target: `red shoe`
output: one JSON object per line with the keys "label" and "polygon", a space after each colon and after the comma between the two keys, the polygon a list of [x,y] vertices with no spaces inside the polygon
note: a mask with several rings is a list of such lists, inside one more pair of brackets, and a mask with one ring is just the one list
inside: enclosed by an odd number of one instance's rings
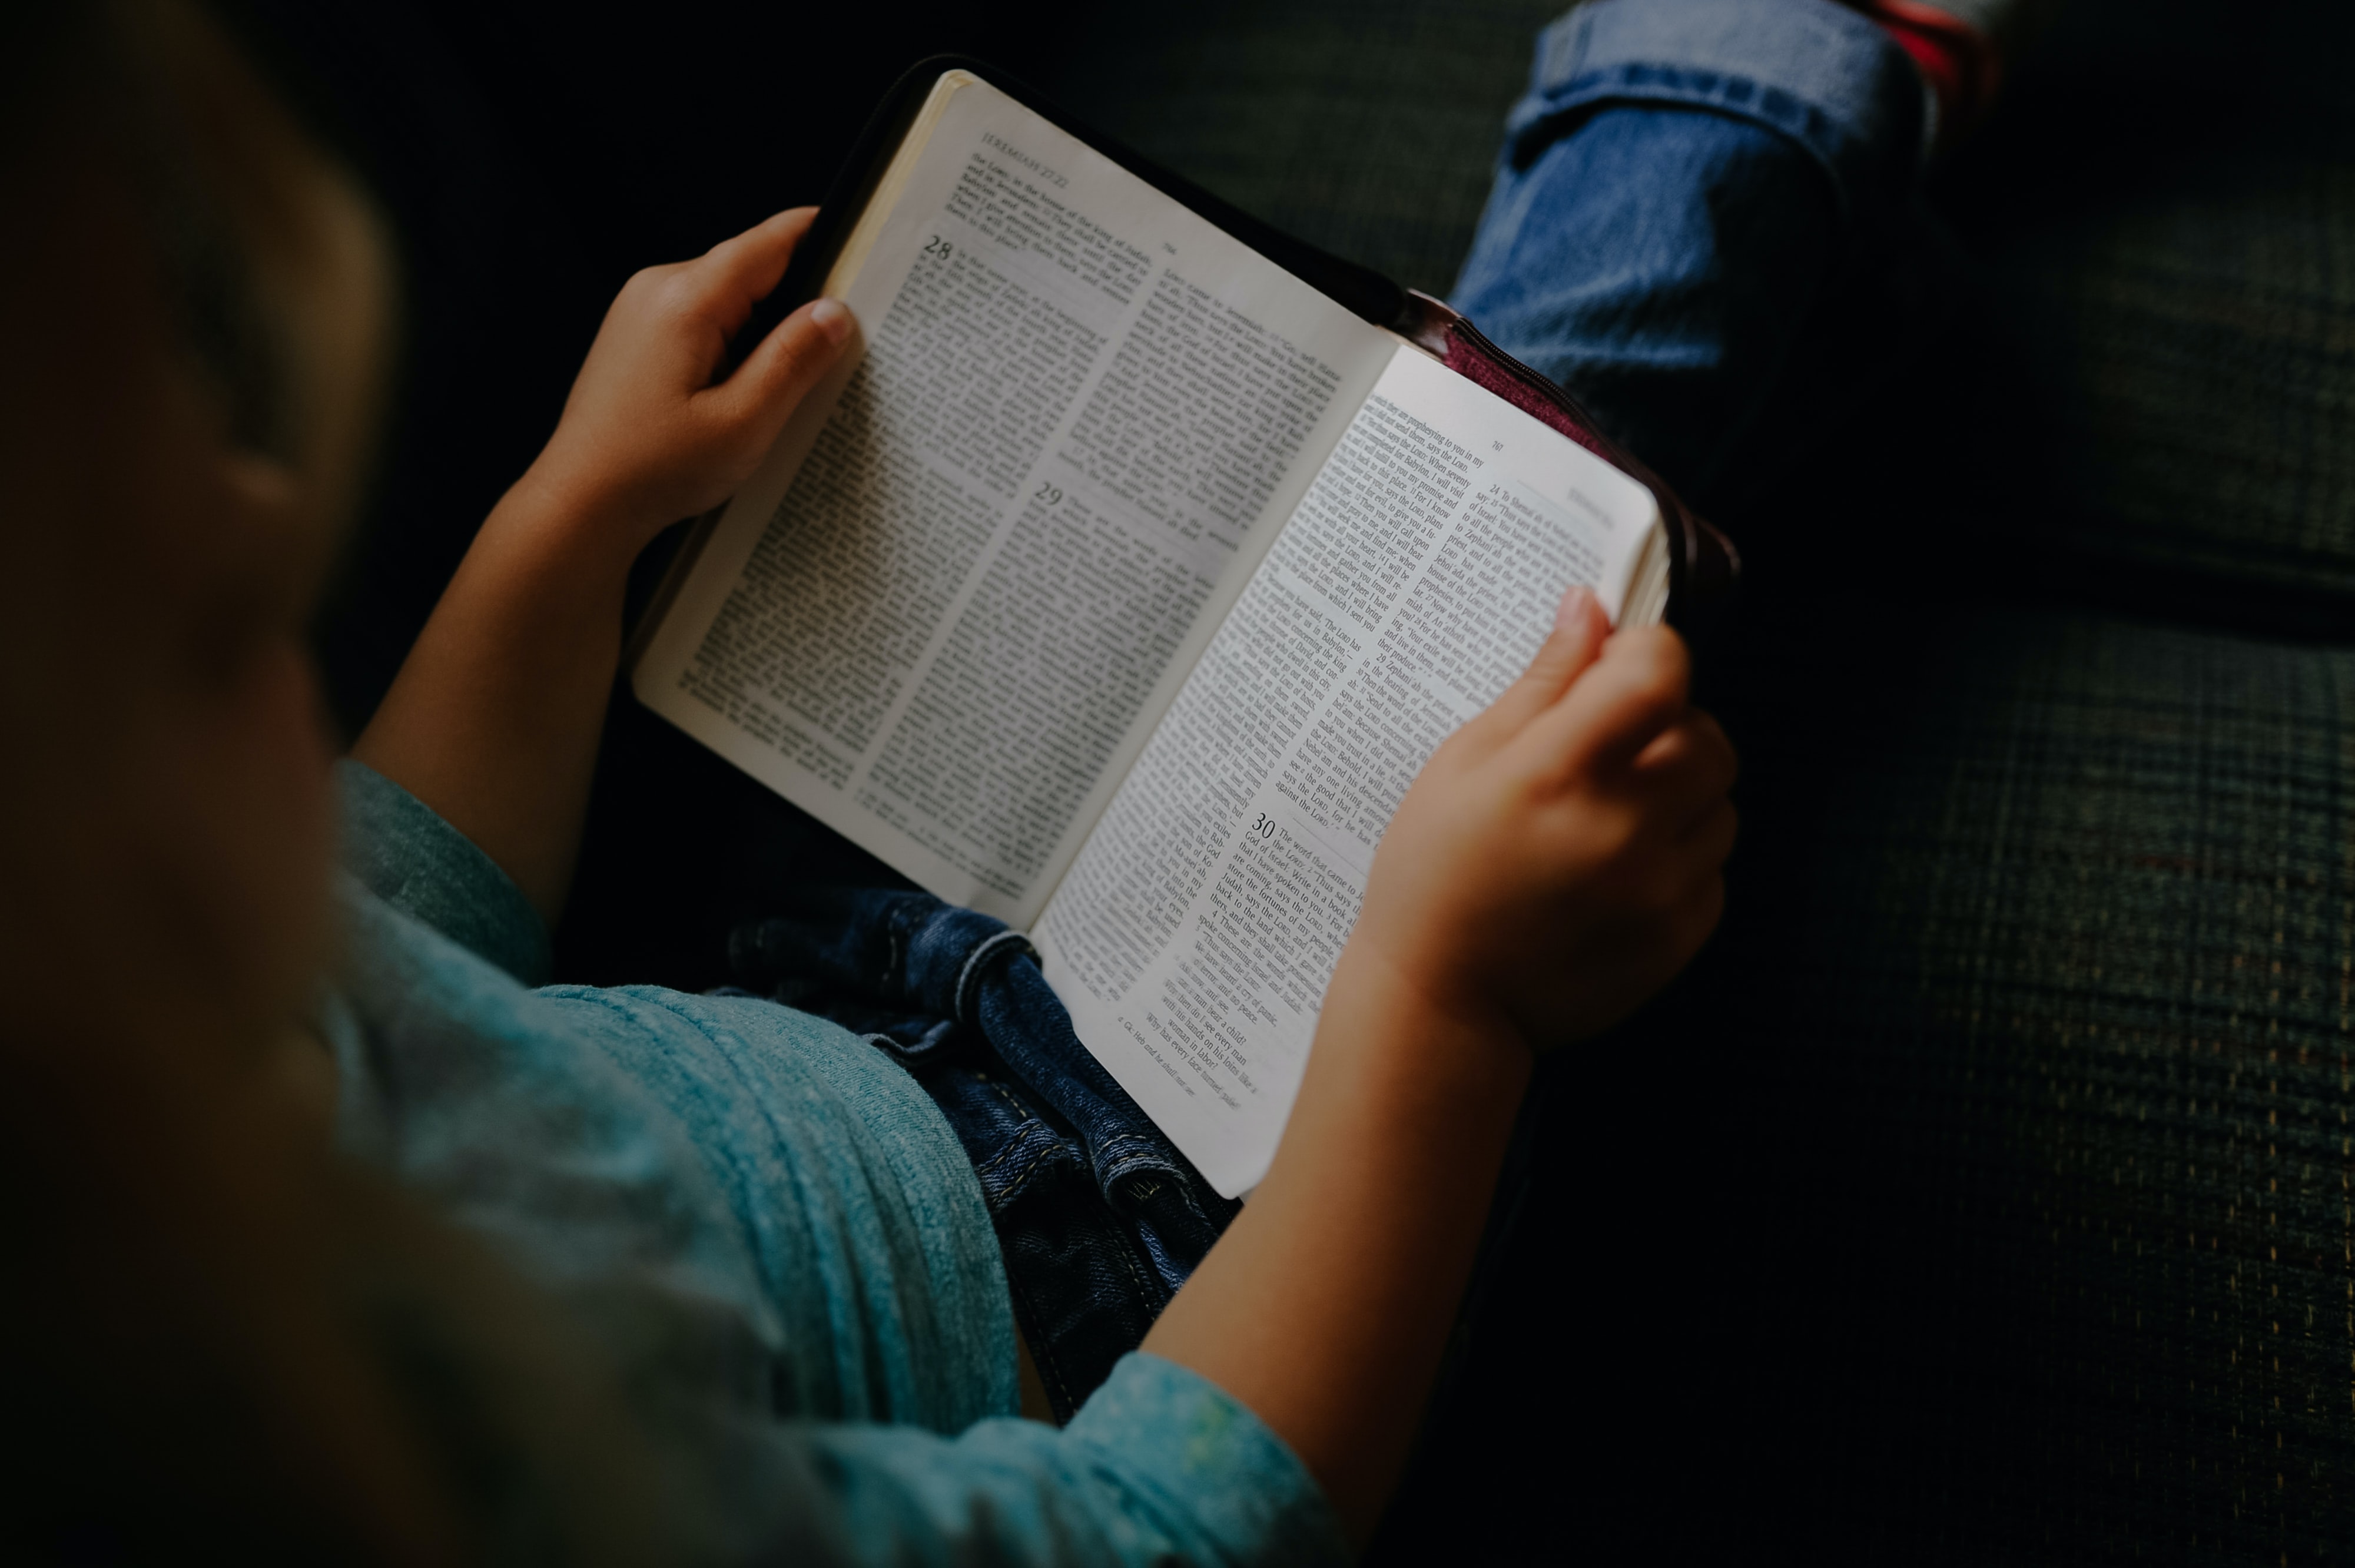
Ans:
{"label": "red shoe", "polygon": [[2007,64],[2031,33],[2046,21],[2052,7],[2048,0],[1842,0],[1881,25],[1914,61],[1929,91],[1936,112],[1924,145],[1934,151],[1949,146],[1970,132],[1983,119],[2000,91]]}

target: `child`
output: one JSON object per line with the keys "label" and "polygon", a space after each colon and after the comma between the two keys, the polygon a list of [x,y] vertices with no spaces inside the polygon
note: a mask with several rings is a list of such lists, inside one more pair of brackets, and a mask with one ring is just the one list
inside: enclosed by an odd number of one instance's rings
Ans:
{"label": "child", "polygon": [[[546,452],[493,513],[394,688],[335,782],[302,647],[305,615],[360,472],[388,334],[385,251],[371,212],[182,0],[155,0],[5,22],[6,360],[0,452],[7,524],[5,816],[8,1215],[18,1247],[9,1407],[43,1434],[11,1510],[30,1548],[143,1550],[211,1531],[264,1552],[458,1556],[1340,1560],[1368,1534],[1400,1469],[1448,1331],[1531,1061],[1622,1017],[1684,964],[1717,921],[1733,827],[1732,750],[1686,697],[1686,654],[1668,630],[1611,631],[1592,598],[1574,592],[1527,675],[1425,769],[1385,838],[1274,1168],[1143,1343],[1064,1429],[1016,1419],[1018,1346],[974,1173],[934,1108],[890,1060],[825,1022],[753,998],[524,987],[563,899],[619,642],[623,573],[656,528],[712,505],[745,477],[849,331],[840,304],[805,305],[710,386],[727,336],[780,277],[810,215],[787,212],[691,262],[639,274],[611,311]],[[338,787],[355,880],[330,871]]]}

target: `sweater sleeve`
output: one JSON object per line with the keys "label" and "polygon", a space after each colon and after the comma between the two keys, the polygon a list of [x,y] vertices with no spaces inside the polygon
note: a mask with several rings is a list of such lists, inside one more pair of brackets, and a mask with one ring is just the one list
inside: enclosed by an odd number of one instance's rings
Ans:
{"label": "sweater sleeve", "polygon": [[1064,1431],[1012,1418],[985,1421],[949,1439],[907,1427],[859,1425],[804,1426],[841,1559],[857,1563],[1016,1562],[1039,1564],[1346,1564],[1353,1556],[1318,1486],[1291,1450],[1252,1413],[1197,1373],[1139,1351],[1126,1356]]}
{"label": "sweater sleeve", "polygon": [[517,886],[481,848],[400,785],[357,761],[346,759],[336,765],[344,819],[342,856],[345,866],[372,894],[530,986],[544,982],[551,965],[550,937],[544,923]]}

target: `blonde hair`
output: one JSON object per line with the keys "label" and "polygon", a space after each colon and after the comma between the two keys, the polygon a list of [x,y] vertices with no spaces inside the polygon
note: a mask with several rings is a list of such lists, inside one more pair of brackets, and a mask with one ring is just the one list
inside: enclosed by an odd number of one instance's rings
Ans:
{"label": "blonde hair", "polygon": [[[247,1558],[447,1560],[509,1547],[591,1561],[650,1553],[657,1509],[655,1456],[623,1417],[593,1345],[474,1244],[332,1149],[333,1067],[317,1039],[242,1039],[255,1026],[164,995],[131,1003],[84,994],[19,953],[0,967],[0,1221],[12,1253],[10,1287],[0,1295],[0,1409],[17,1434],[0,1489],[0,1548],[17,1557],[186,1555],[194,1541],[230,1545]],[[187,0],[13,5],[0,18],[0,201],[21,229],[0,237],[0,285],[38,310],[37,293],[96,287],[64,274],[76,244],[101,251],[114,240],[31,231],[128,208],[151,252],[149,300],[79,301],[156,324],[144,352],[176,357],[215,411],[219,445],[282,472],[323,520],[346,506],[366,449],[389,278],[377,221],[350,180],[311,144],[223,32]],[[37,568],[69,558],[35,549],[59,532],[91,532],[91,552],[137,547],[137,532],[75,513],[59,475],[12,431],[0,434],[0,526],[13,552]],[[13,356],[0,363],[0,410],[38,408],[48,392]],[[73,865],[51,856],[34,894],[0,874],[0,900],[69,892]],[[0,925],[0,944],[38,933],[48,911],[16,907]],[[0,721],[19,721],[55,696],[19,699],[0,670]],[[11,854],[33,855],[44,825],[16,822]],[[0,656],[62,660],[71,649],[10,646]],[[129,465],[167,458],[123,449],[107,459]],[[149,955],[124,951],[118,963],[134,974]],[[104,391],[104,366],[78,385]]]}

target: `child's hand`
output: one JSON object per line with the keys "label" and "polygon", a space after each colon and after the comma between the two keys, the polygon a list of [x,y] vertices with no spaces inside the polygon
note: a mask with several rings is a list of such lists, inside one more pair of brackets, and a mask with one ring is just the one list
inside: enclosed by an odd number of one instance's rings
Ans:
{"label": "child's hand", "polygon": [[1591,594],[1572,593],[1529,673],[1440,749],[1403,800],[1376,855],[1360,919],[1334,975],[1281,1146],[1252,1200],[1154,1325],[1144,1348],[1199,1372],[1259,1414],[1314,1471],[1337,1511],[1364,1538],[1410,1451],[1422,1395],[1436,1372],[1533,1066],[1530,1053],[1601,1029],[1630,1009],[1688,960],[1719,917],[1721,866],[1733,837],[1733,753],[1714,721],[1687,708],[1687,654],[1673,632],[1643,629],[1613,635]]}
{"label": "child's hand", "polygon": [[1724,901],[1721,869],[1735,837],[1735,813],[1726,795],[1737,772],[1733,751],[1713,718],[1687,707],[1689,659],[1681,639],[1665,627],[1612,634],[1595,600],[1582,588],[1564,599],[1555,631],[1521,680],[1442,746],[1408,793],[1376,856],[1353,947],[1359,961],[1377,959],[1442,1013],[1470,1023],[1509,1027],[1531,1050],[1544,1050],[1599,1030],[1631,1010],[1688,962],[1717,922]]}
{"label": "child's hand", "polygon": [[393,686],[355,746],[355,756],[416,795],[491,856],[552,923],[562,910],[587,809],[591,778],[622,645],[624,598],[631,563],[664,526],[710,509],[751,475],[799,402],[836,362],[854,324],[840,302],[815,300],[781,322],[723,381],[712,382],[730,336],[779,281],[814,212],[784,213],[689,261],[634,275],[609,311],[546,450],[487,518]]}
{"label": "child's hand", "polygon": [[632,555],[663,527],[717,505],[750,476],[798,403],[834,362],[853,327],[849,311],[837,300],[814,300],[780,323],[722,382],[711,383],[730,337],[777,283],[815,211],[802,208],[779,215],[690,261],[650,268],[633,275],[612,305],[568,399],[559,428],[521,486],[569,518],[586,521]]}

